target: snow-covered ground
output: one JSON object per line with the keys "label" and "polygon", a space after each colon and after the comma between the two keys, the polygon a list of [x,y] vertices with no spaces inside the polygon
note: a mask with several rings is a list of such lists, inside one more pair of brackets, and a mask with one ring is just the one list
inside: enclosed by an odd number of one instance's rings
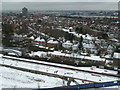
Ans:
{"label": "snow-covered ground", "polygon": [[50,55],[61,56],[73,58],[84,59],[89,60],[93,61],[91,60],[96,61],[103,61],[104,63],[105,59],[106,58],[100,58],[100,56],[90,55],[92,56],[85,56],[74,53],[70,54],[63,53],[59,51],[49,52],[37,51],[38,52],[33,52],[28,55],[33,56],[35,56],[36,55],[40,57],[46,56],[46,58],[48,53]]}
{"label": "snow-covered ground", "polygon": [[[108,76],[110,77],[103,75],[93,74],[85,72],[84,72],[73,70],[62,68],[50,66],[43,65],[31,63],[18,61],[14,61],[10,59],[4,59],[3,57],[2,62],[0,62],[0,64],[3,64],[17,67],[26,68],[28,69],[40,71],[50,73],[61,75],[68,76],[76,78],[84,79],[97,82],[103,82],[117,80],[119,79],[115,77],[112,77]],[[94,70],[96,69],[93,70],[96,71],[100,69],[98,69]],[[58,71],[57,72],[57,73],[54,72]],[[88,71],[88,68],[87,69]]]}
{"label": "snow-covered ground", "polygon": [[[0,67],[0,89],[3,88],[49,88],[61,86],[65,86],[67,85],[67,81],[64,80],[59,78],[47,76],[45,75],[35,74],[28,72],[26,72],[18,70],[5,67],[1,66]],[[20,63],[25,65],[25,66],[29,67],[33,68],[34,69],[34,67],[33,67],[34,65],[32,67],[32,63],[30,66],[28,64],[28,66],[24,63],[18,62]],[[80,84],[83,84],[83,82],[79,80],[75,80]],[[15,62],[8,62],[14,66],[15,64],[16,66]],[[0,57],[0,64],[1,62],[2,60],[3,62],[3,58]],[[74,81],[73,83],[72,81],[70,85],[75,85]],[[6,61],[9,61],[7,58]],[[41,71],[43,69],[42,67]],[[24,67],[23,65],[21,66]],[[1,54],[0,56],[2,56]]]}
{"label": "snow-covered ground", "polygon": [[95,39],[96,38],[98,37],[93,37],[88,34],[87,33],[87,38],[86,35],[75,33],[77,32],[70,32],[70,30],[68,29],[63,28],[62,31],[67,32],[70,34],[72,34],[77,37],[80,38],[81,36],[86,39],[91,40]]}
{"label": "snow-covered ground", "polygon": [[9,68],[4,67],[0,67],[0,72],[1,70],[0,77],[0,81],[2,81],[2,88],[48,88],[60,86],[61,86],[65,85],[63,84],[63,80],[59,78],[56,78],[43,75],[35,74],[27,72],[25,72]]}
{"label": "snow-covered ground", "polygon": [[[115,74],[117,74],[117,71],[109,70],[103,69],[92,67],[78,67],[67,65],[59,64],[53,63],[42,61],[37,61],[32,59],[33,64],[34,62],[46,64],[58,66],[66,67],[76,69],[80,70],[78,69],[83,70],[90,71],[102,73]],[[32,61],[31,60],[27,59],[25,59],[21,58],[23,59],[14,57],[8,56],[3,56],[9,58],[13,59],[11,58],[16,59],[28,61]],[[41,54],[39,52],[40,55],[43,54],[41,51]]]}
{"label": "snow-covered ground", "polygon": [[[68,69],[56,67],[43,65],[39,64],[35,64],[34,62],[39,62],[44,63],[51,64],[59,66],[74,68],[85,70],[97,72],[106,73],[111,73],[116,74],[116,72],[114,71],[107,70],[95,68],[93,67],[79,67],[79,68],[67,65],[63,65],[59,64],[51,63],[41,61],[37,61],[33,60],[32,59],[33,63],[24,62],[20,61],[14,61],[10,59],[0,58],[0,64],[8,65],[18,67],[34,70],[40,71],[48,73],[55,74],[63,76],[67,76],[76,78],[83,79],[91,81],[100,82],[104,82],[118,80],[118,78],[110,76],[108,76],[97,74],[84,72]],[[2,84],[0,87],[11,88],[39,88],[37,87],[45,88],[56,87],[66,85],[67,82],[59,78],[52,77],[43,75],[33,74],[34,73],[25,72],[9,68],[3,67],[1,65],[0,70],[0,80]],[[83,82],[79,80],[76,80],[79,84],[87,83],[89,82]],[[30,61],[31,61],[32,60],[26,59],[21,59],[21,60]],[[71,85],[75,85],[76,84],[72,82]],[[11,57],[9,56],[8,56],[9,58]],[[1,54],[0,56],[2,56]],[[13,58],[12,56],[11,58]],[[18,59],[20,60],[20,58]]]}

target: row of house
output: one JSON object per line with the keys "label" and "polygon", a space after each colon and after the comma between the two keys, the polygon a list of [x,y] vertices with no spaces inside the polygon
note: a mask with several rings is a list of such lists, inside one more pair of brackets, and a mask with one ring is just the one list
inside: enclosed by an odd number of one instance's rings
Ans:
{"label": "row of house", "polygon": [[31,40],[34,45],[38,45],[46,47],[57,47],[59,42],[55,40],[51,39],[46,41],[46,40],[40,37],[38,37],[35,39],[32,35],[29,39]]}

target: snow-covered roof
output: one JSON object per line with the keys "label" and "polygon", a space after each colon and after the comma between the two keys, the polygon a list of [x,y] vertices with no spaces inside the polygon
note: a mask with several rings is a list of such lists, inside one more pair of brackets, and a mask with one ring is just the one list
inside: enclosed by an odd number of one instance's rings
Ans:
{"label": "snow-covered roof", "polygon": [[65,55],[65,54],[58,51],[53,51],[55,52],[49,52],[49,54],[58,55]]}
{"label": "snow-covered roof", "polygon": [[34,40],[36,41],[40,41],[40,37],[38,37]]}
{"label": "snow-covered roof", "polygon": [[117,42],[118,42],[118,40],[114,38],[110,40]]}
{"label": "snow-covered roof", "polygon": [[74,45],[69,41],[67,41],[62,44],[66,45]]}
{"label": "snow-covered roof", "polygon": [[32,56],[37,56],[42,57],[46,57],[47,53],[45,52],[40,51],[36,52],[30,52],[32,53],[28,55]]}
{"label": "snow-covered roof", "polygon": [[58,44],[58,41],[49,40],[47,43],[56,44]]}
{"label": "snow-covered roof", "polygon": [[68,32],[69,32],[69,29],[62,29],[63,31]]}
{"label": "snow-covered roof", "polygon": [[113,57],[116,58],[120,59],[120,53],[117,53],[115,52]]}
{"label": "snow-covered roof", "polygon": [[69,29],[73,29],[73,27],[69,27]]}
{"label": "snow-covered roof", "polygon": [[100,56],[93,56],[95,55],[88,56],[84,56],[76,54],[69,54],[63,53],[59,51],[55,51],[53,52],[48,52],[48,54],[50,54],[60,56],[70,57],[74,58],[72,57],[77,58],[84,59],[98,61],[105,61],[105,58],[100,58]]}
{"label": "snow-covered roof", "polygon": [[45,40],[43,39],[38,38],[34,40],[40,42],[45,42]]}
{"label": "snow-covered roof", "polygon": [[30,39],[34,40],[35,39],[32,35],[30,38]]}
{"label": "snow-covered roof", "polygon": [[113,46],[109,45],[108,47],[109,49],[113,49]]}
{"label": "snow-covered roof", "polygon": [[14,53],[19,54],[17,55],[21,56],[22,52],[18,50],[10,49],[3,49],[3,51]]}
{"label": "snow-covered roof", "polygon": [[108,58],[112,57],[110,56],[112,55],[106,55],[103,57]]}
{"label": "snow-covered roof", "polygon": [[19,38],[23,37],[23,35],[14,34],[14,37],[18,37]]}
{"label": "snow-covered roof", "polygon": [[105,59],[104,58],[100,58],[100,56],[96,56],[92,55],[93,56],[88,56],[84,58],[86,59],[98,61],[104,61]]}
{"label": "snow-covered roof", "polygon": [[85,38],[84,36],[84,39],[93,40],[95,38],[93,37],[88,34],[87,34]]}
{"label": "snow-covered roof", "polygon": [[45,42],[45,40],[44,39],[40,39],[41,42]]}
{"label": "snow-covered roof", "polygon": [[86,48],[94,48],[96,47],[92,44],[89,44],[83,43],[83,47]]}
{"label": "snow-covered roof", "polygon": [[63,28],[62,31],[67,32],[71,34],[72,34],[77,37],[81,37],[81,36],[85,39],[90,40],[97,39],[97,37],[90,36],[89,34],[83,35],[84,34],[79,34],[75,32],[70,32],[70,30],[69,30],[70,29],[74,29],[71,27],[70,26],[69,29]]}
{"label": "snow-covered roof", "polygon": [[8,53],[8,55],[15,55],[17,54],[10,52],[12,53]]}
{"label": "snow-covered roof", "polygon": [[74,44],[73,47],[78,47],[79,44]]}

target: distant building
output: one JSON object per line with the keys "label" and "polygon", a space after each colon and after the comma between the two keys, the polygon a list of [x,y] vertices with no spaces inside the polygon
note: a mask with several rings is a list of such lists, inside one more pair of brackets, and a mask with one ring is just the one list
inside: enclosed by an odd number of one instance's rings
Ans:
{"label": "distant building", "polygon": [[25,6],[23,9],[22,7],[22,16],[27,16],[28,14],[28,10]]}
{"label": "distant building", "polygon": [[32,40],[32,42],[35,46],[36,45],[47,47],[57,47],[58,45],[58,41],[50,40],[49,39],[46,43],[45,39],[40,39],[40,37],[37,37],[34,41],[34,37],[33,36],[29,38],[31,39],[29,40]]}
{"label": "distant building", "polygon": [[63,47],[68,49],[72,48],[73,44],[69,41],[67,41],[62,44]]}

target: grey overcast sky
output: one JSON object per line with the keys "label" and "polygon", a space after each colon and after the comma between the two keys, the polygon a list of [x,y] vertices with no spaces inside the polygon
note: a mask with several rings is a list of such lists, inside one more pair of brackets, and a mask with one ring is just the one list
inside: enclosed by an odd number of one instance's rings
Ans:
{"label": "grey overcast sky", "polygon": [[116,2],[120,1],[120,0],[0,0],[0,1],[5,2]]}
{"label": "grey overcast sky", "polygon": [[119,0],[2,0],[2,10],[21,10],[21,8],[26,7],[30,10],[117,10],[118,8],[118,4],[117,4]]}
{"label": "grey overcast sky", "polygon": [[3,2],[2,5],[2,9],[5,10],[20,10],[24,7],[26,7],[30,10],[116,10],[118,9],[118,5],[117,2]]}

